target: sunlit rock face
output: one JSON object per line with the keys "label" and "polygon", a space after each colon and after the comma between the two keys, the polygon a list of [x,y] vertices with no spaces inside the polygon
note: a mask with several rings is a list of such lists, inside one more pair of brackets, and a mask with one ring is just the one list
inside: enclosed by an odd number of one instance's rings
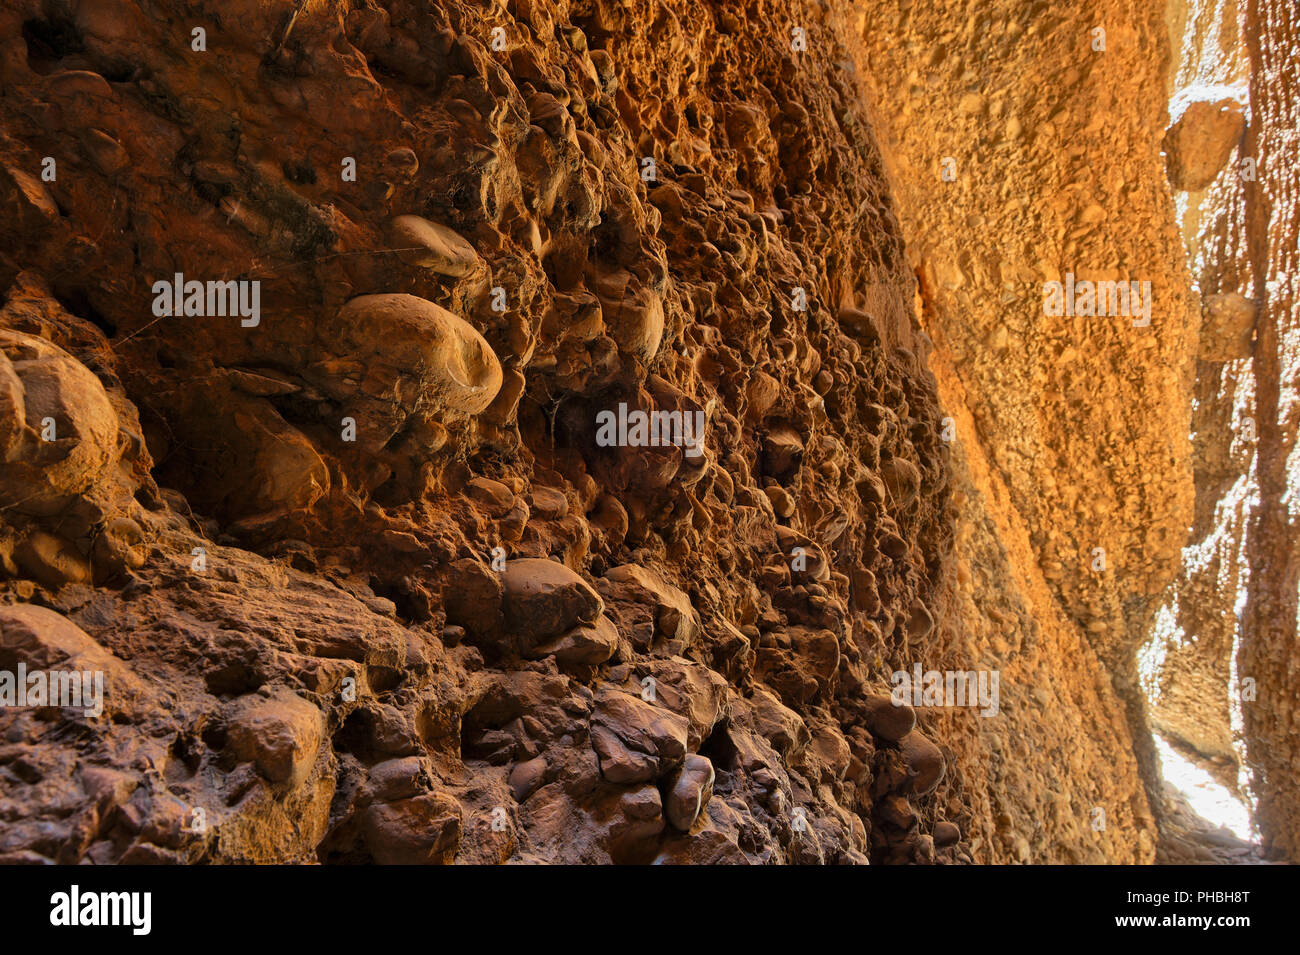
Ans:
{"label": "sunlit rock face", "polygon": [[[794,863],[1150,862],[1155,856],[1154,762],[1135,659],[1165,588],[1176,575],[1196,493],[1189,430],[1197,361],[1239,362],[1267,305],[1239,286],[1202,309],[1193,300],[1166,175],[1199,183],[1247,113],[1200,108],[1166,133],[1167,28],[1158,14],[1115,3],[1101,18],[1009,5],[975,21],[954,8],[923,17],[894,2],[831,5],[565,2],[235,4],[217,18],[141,4],[14,2],[0,18],[0,668],[103,673],[100,706],[0,706],[1,862]],[[1132,314],[1087,314],[1076,282],[1136,282]],[[1048,315],[1042,287],[1070,275],[1070,309]],[[1271,630],[1252,644],[1275,666],[1279,635]]]}
{"label": "sunlit rock face", "polygon": [[[1179,219],[1200,300],[1201,325],[1193,404],[1193,462],[1197,501],[1181,572],[1163,607],[1146,652],[1154,728],[1181,752],[1170,762],[1193,760],[1231,794],[1251,804],[1264,856],[1296,859],[1300,810],[1293,772],[1295,719],[1285,698],[1293,694],[1285,668],[1295,665],[1295,575],[1284,569],[1294,563],[1295,517],[1286,488],[1294,485],[1296,305],[1289,274],[1294,269],[1296,168],[1295,30],[1280,6],[1263,2],[1240,11],[1234,4],[1209,3],[1170,12],[1174,58],[1169,77],[1171,124],[1166,138]],[[1169,843],[1168,861],[1205,860],[1205,846]],[[1232,805],[1217,812],[1229,826],[1241,808]],[[1195,151],[1176,146],[1197,141]]]}
{"label": "sunlit rock face", "polygon": [[[888,128],[886,166],[894,181],[909,261],[920,278],[916,310],[936,349],[930,360],[950,429],[958,518],[953,610],[936,618],[940,642],[970,669],[989,659],[1001,670],[1002,713],[995,719],[955,722],[966,766],[999,777],[982,832],[991,860],[1151,862],[1156,844],[1157,771],[1134,660],[1164,588],[1177,570],[1193,498],[1188,428],[1197,325],[1160,149],[1165,130],[1166,28],[1159,11],[1118,4],[1043,18],[1024,7],[997,4],[974,18],[945,3],[919,18],[903,4],[886,3],[863,24],[862,40],[877,123]],[[1120,284],[1138,293],[1119,301]]]}
{"label": "sunlit rock face", "polygon": [[[1286,385],[1295,320],[1287,266],[1294,204],[1292,65],[1298,52],[1280,13],[1267,5],[1181,4],[1135,13],[1122,5],[1046,22],[1023,11],[965,20],[941,9],[924,23],[899,6],[864,31],[880,125],[890,124],[886,163],[895,184],[908,253],[919,273],[923,326],[939,345],[930,362],[957,432],[958,559],[963,541],[979,556],[958,574],[962,592],[971,592],[970,630],[989,632],[994,653],[1038,642],[1016,635],[1047,628],[1095,651],[1126,718],[1119,742],[1101,746],[1135,752],[1145,802],[1159,824],[1161,861],[1241,861],[1238,849],[1186,842],[1198,823],[1168,804],[1148,735],[1154,729],[1245,801],[1237,770],[1258,794],[1262,854],[1293,858],[1295,801],[1282,761],[1292,757],[1288,680],[1275,668],[1295,665],[1288,509],[1281,495],[1296,428]],[[1039,308],[1034,296],[1052,282],[1112,279],[1150,281],[1152,317]],[[1043,792],[1031,777],[997,837],[1016,845],[1020,830],[1041,830],[1047,810],[1019,817]],[[1063,705],[1068,725],[1093,705],[1052,691],[1054,662],[1025,682],[1038,687],[1043,708]],[[898,29],[931,53],[924,69],[891,42]],[[1000,600],[1034,607],[1033,624],[1007,627]],[[1009,81],[963,85],[977,61]],[[1009,526],[990,536],[985,515],[1007,514]],[[906,75],[902,106],[894,87],[878,77]],[[1102,110],[1074,110],[1075,96],[1103,104]],[[1011,579],[989,574],[994,561],[1012,566]],[[1264,171],[1264,144],[1277,152]]]}

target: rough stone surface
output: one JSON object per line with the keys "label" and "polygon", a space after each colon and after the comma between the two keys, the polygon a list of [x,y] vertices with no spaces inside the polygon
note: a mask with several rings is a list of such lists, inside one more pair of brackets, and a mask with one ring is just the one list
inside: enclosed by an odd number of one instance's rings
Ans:
{"label": "rough stone surface", "polygon": [[[864,54],[858,62],[870,88],[910,261],[919,278],[917,307],[948,428],[957,523],[954,573],[933,602],[936,631],[912,655],[927,668],[1000,671],[1002,708],[998,718],[974,719],[941,710],[922,725],[949,750],[966,783],[997,774],[997,790],[969,793],[978,810],[954,820],[980,857],[996,861],[1152,861],[1157,835],[1151,800],[1158,774],[1134,658],[1163,591],[1178,569],[1193,493],[1188,436],[1197,326],[1159,149],[1165,130],[1166,27],[1160,10],[1121,2],[1041,20],[1026,7],[1000,7],[973,17],[959,4],[939,3],[920,18],[904,3],[886,3],[858,21]],[[1078,279],[1151,282],[1152,324],[1136,328],[1134,316],[1049,315],[1044,283]],[[1098,806],[1108,815],[1105,832],[1092,832],[1089,815]],[[972,93],[970,72],[1000,77]],[[1105,50],[1095,49],[1096,25],[1105,24]]]}
{"label": "rough stone surface", "polygon": [[1213,2],[1187,9],[1172,19],[1177,56],[1170,78],[1170,98],[1248,101],[1248,123],[1236,152],[1202,193],[1188,196],[1179,221],[1202,302],[1201,349],[1194,388],[1193,459],[1197,503],[1182,568],[1145,650],[1153,725],[1172,747],[1239,797],[1253,796],[1260,846],[1234,846],[1167,788],[1162,861],[1216,862],[1298,858],[1300,795],[1294,784],[1296,718],[1293,698],[1296,618],[1296,516],[1284,489],[1294,483],[1297,300],[1290,276],[1296,266],[1297,124],[1300,108],[1288,70],[1296,69],[1295,28],[1284,4]]}
{"label": "rough stone surface", "polygon": [[[191,50],[178,4],[12,2],[0,12],[0,666],[90,666],[107,674],[104,715],[63,707],[0,707],[0,863],[525,863],[798,864],[1141,863],[1214,853],[1161,787],[1150,726],[1232,765],[1244,741],[1268,855],[1296,858],[1300,799],[1295,780],[1296,429],[1296,242],[1294,27],[1283,0],[1249,0],[1223,94],[1169,122],[1168,93],[1191,86],[1170,35],[1211,46],[1200,16],[1118,0],[1085,11],[1025,4],[793,3],[579,2],[236,2],[208,25],[208,51]],[[1042,287],[1065,278],[1151,282],[1152,316],[1047,315]],[[205,314],[160,315],[157,288],[176,279],[259,285],[259,315]],[[997,700],[889,699],[897,677],[914,670],[1001,677]],[[1233,740],[1226,674],[1238,643],[1237,674],[1256,677],[1261,695]],[[1242,151],[1260,158],[1261,179],[1232,181]],[[1252,411],[1255,439],[1222,424],[1232,411]],[[1160,645],[1165,667],[1141,673],[1138,650]],[[1241,628],[1211,622],[1244,594]],[[622,441],[602,440],[601,416],[621,419]],[[1181,220],[1165,170],[1188,192]],[[1158,615],[1195,639],[1160,632]]]}

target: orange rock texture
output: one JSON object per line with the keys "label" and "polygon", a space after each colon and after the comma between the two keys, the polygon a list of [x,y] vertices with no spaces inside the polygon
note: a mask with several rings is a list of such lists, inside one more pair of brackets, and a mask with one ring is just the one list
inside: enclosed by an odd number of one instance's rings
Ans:
{"label": "orange rock texture", "polygon": [[[0,669],[103,675],[96,707],[47,698],[0,710],[0,863],[970,863],[1155,861],[1161,793],[1138,657],[1172,588],[1183,587],[1186,531],[1208,502],[1191,434],[1206,363],[1254,360],[1259,406],[1258,509],[1241,653],[1266,685],[1295,685],[1295,295],[1269,283],[1295,265],[1294,79],[1282,4],[1244,14],[1262,164],[1293,171],[1247,185],[1243,215],[1271,238],[1249,247],[1257,287],[1198,304],[1174,191],[1203,188],[1253,135],[1238,101],[1201,103],[1174,129],[1166,104],[1176,65],[1164,12],[1126,0],[1083,14],[1014,5],[753,2],[304,0],[219,5],[159,0],[13,0],[0,14]],[[1296,746],[1292,712],[1276,694],[1246,718],[1246,742],[1260,750],[1261,824],[1274,851],[1294,854],[1300,796],[1286,762]],[[1136,283],[1123,315],[1045,308],[1049,283]],[[1219,709],[1169,704],[1171,726],[1203,717],[1228,749]],[[1231,637],[1180,671],[1215,682]]]}

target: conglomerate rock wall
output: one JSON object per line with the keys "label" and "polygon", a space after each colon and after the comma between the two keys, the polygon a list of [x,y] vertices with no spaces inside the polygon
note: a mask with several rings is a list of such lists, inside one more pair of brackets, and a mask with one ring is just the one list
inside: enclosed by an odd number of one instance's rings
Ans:
{"label": "conglomerate rock wall", "polygon": [[[1128,725],[1119,748],[1135,753],[1150,809],[1161,814],[1160,774],[1148,741],[1148,726],[1209,761],[1231,788],[1242,752],[1267,855],[1295,859],[1295,523],[1293,513],[1295,397],[1293,282],[1297,52],[1285,8],[1197,0],[1160,9],[1113,3],[1076,11],[953,3],[920,11],[908,4],[877,6],[859,23],[889,178],[895,186],[908,254],[920,280],[919,318],[937,346],[930,363],[953,425],[959,561],[968,553],[968,535],[990,511],[988,488],[1001,484],[1029,536],[1028,555],[1005,577],[970,574],[971,620],[1012,593],[1047,589],[1049,600],[1033,602],[1035,626],[1060,627],[1091,645],[1125,709]],[[1042,307],[1041,290],[1067,272],[1081,278],[1131,278],[1153,284],[1151,326],[1116,314],[1067,318]],[[1211,860],[1207,847],[1169,844],[1168,861]],[[993,460],[992,481],[962,467],[979,454]],[[1061,653],[1049,653],[1047,671],[1060,670]],[[1081,723],[1068,705],[1062,715],[1072,729]],[[985,502],[971,508],[968,486]]]}
{"label": "conglomerate rock wall", "polygon": [[[1152,859],[1157,771],[1134,659],[1162,593],[1176,572],[1193,502],[1188,420],[1197,327],[1161,155],[1168,46],[1161,11],[1137,2],[1073,9],[957,2],[934,5],[875,4],[861,31],[864,59],[911,262],[919,278],[919,318],[933,342],[941,403],[952,417],[961,578],[969,653],[985,647],[1014,672],[1019,704],[1006,715],[1017,731],[991,724],[979,734],[1000,758],[1003,841],[1013,846],[1023,833],[1034,861],[1107,858],[1146,861]],[[1149,282],[1150,312],[1085,306],[1053,313],[1047,283]]]}
{"label": "conglomerate rock wall", "polygon": [[[1,31],[5,436],[3,664],[52,669],[76,660],[108,671],[102,717],[54,708],[3,711],[4,859],[40,861],[966,861],[978,781],[946,773],[943,740],[887,699],[889,675],[933,639],[937,589],[953,537],[939,409],[910,316],[912,281],[858,84],[829,25],[809,19],[795,42],[787,7],[759,2],[732,11],[691,3],[262,3],[231,6],[30,2],[6,5]],[[667,413],[663,442],[637,430],[636,415]]]}
{"label": "conglomerate rock wall", "polygon": [[[1155,852],[1152,755],[1134,656],[1178,561],[1193,505],[1189,426],[1198,323],[1161,156],[1168,52],[1161,14],[1121,1],[1085,16],[1038,5],[723,3],[372,0],[236,3],[14,0],[0,17],[0,668],[103,673],[103,706],[0,708],[0,860],[11,862],[1151,862]],[[1150,282],[1151,318],[1045,315],[1042,285],[1066,276]],[[992,699],[888,698],[901,672],[996,678]]]}

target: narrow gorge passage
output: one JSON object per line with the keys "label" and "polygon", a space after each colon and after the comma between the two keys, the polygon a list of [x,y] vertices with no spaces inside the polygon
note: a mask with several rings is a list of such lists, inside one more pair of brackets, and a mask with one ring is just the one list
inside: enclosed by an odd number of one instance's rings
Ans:
{"label": "narrow gorge passage", "polygon": [[1267,865],[1300,862],[1297,594],[1300,581],[1300,262],[1300,42],[1295,0],[1038,1],[567,0],[8,0],[0,25],[0,864],[543,864]]}

